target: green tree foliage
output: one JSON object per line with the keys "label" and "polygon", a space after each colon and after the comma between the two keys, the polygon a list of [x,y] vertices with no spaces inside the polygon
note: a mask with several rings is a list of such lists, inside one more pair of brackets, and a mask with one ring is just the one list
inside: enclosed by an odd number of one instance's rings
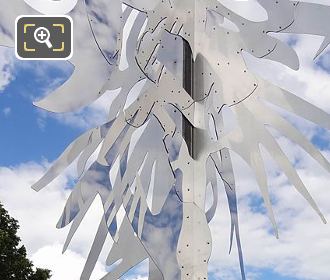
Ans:
{"label": "green tree foliage", "polygon": [[2,204],[0,202],[0,280],[45,280],[49,279],[51,275],[49,270],[41,269],[38,268],[35,270],[31,261],[27,257],[26,248],[20,244],[20,239],[17,235],[17,231],[19,227],[18,221],[13,218],[9,216],[8,212],[4,209]]}

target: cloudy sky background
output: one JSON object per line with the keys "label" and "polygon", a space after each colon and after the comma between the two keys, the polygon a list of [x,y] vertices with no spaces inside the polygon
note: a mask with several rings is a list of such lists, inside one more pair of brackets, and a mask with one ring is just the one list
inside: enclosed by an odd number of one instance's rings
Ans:
{"label": "cloudy sky background", "polygon": [[[75,174],[74,165],[63,175],[38,194],[29,188],[44,172],[69,143],[87,128],[106,121],[107,105],[111,97],[111,91],[89,107],[79,112],[69,114],[57,115],[41,111],[32,105],[32,101],[40,98],[65,81],[74,70],[67,62],[23,62],[16,60],[13,49],[0,48],[0,124],[1,128],[0,147],[0,200],[12,216],[19,220],[20,226],[19,234],[28,251],[29,256],[36,266],[52,269],[53,275],[52,280],[74,280],[79,278],[102,213],[100,200],[96,200],[83,222],[67,252],[63,256],[61,252],[68,229],[58,230],[55,226],[70,191],[68,187],[72,181]],[[248,279],[252,280],[263,279],[296,280],[294,279],[330,280],[330,224],[324,225],[302,197],[298,194],[265,153],[273,204],[280,230],[280,241],[273,236],[271,225],[263,207],[257,185],[249,168],[237,156],[233,155],[239,203],[239,216],[242,242]],[[246,60],[250,68],[256,73],[282,87],[302,97],[330,113],[330,53],[327,49],[317,61],[312,60],[323,38],[315,36],[280,36],[293,45],[301,60],[301,69],[296,72],[276,63],[272,63],[266,60],[259,61],[246,54]],[[230,222],[225,193],[221,190],[218,211],[211,225],[214,244],[210,267],[210,279],[240,280],[238,260],[235,246],[231,255],[228,255],[229,244]],[[299,148],[283,137],[278,137],[279,141],[293,163],[328,220],[330,219],[330,198],[329,175]],[[330,133],[292,115],[286,115],[330,160]],[[248,1],[237,6],[239,11],[250,17],[263,14],[256,13],[254,2]],[[147,264],[143,263],[123,279],[146,279]],[[106,272],[104,262],[106,250],[97,265],[92,279],[98,279]],[[330,4],[330,0],[313,2]],[[108,239],[108,250],[111,243]]]}

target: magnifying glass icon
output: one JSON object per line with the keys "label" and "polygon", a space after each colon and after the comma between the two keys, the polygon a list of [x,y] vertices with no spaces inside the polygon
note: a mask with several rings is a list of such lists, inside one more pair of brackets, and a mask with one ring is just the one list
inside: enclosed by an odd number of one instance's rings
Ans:
{"label": "magnifying glass icon", "polygon": [[40,27],[36,29],[34,33],[34,39],[39,43],[41,43],[46,44],[49,49],[51,49],[53,46],[49,39],[50,39],[50,33],[48,29],[44,27]]}

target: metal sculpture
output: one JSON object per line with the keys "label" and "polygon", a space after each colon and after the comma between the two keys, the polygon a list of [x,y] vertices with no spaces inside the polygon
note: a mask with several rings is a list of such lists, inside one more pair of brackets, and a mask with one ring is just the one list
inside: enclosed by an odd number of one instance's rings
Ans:
{"label": "metal sculpture", "polygon": [[[109,106],[109,117],[107,122],[85,133],[72,142],[42,178],[32,186],[38,191],[45,187],[77,159],[78,182],[72,191],[57,226],[60,228],[72,224],[64,247],[65,251],[97,194],[101,197],[104,213],[82,275],[80,279],[89,279],[108,234],[114,241],[107,260],[107,265],[115,264],[103,279],[117,279],[145,259],[149,259],[149,279],[208,279],[207,265],[211,252],[212,239],[208,225],[216,212],[218,192],[218,175],[223,180],[231,214],[231,246],[235,235],[238,246],[242,278],[245,279],[242,251],[240,244],[235,183],[229,150],[235,152],[248,164],[255,174],[264,202],[277,235],[277,229],[268,190],[266,173],[260,150],[261,145],[267,150],[297,190],[315,210],[325,223],[325,219],[294,168],[266,126],[270,126],[300,146],[323,167],[330,171],[329,162],[303,135],[269,105],[274,105],[330,130],[330,116],[297,96],[276,86],[252,73],[246,66],[242,53],[247,52],[257,58],[275,61],[294,69],[299,69],[299,60],[294,50],[288,44],[270,36],[274,33],[316,34],[325,37],[317,56],[329,45],[330,29],[327,24],[330,17],[330,6],[286,0],[257,0],[267,12],[268,20],[254,22],[241,17],[217,0],[85,0],[80,0],[70,13],[76,26],[74,37],[75,52],[71,61],[75,68],[74,73],[66,83],[35,105],[57,113],[75,110],[91,103],[109,90],[117,90],[116,96]],[[1,45],[12,46],[13,23],[17,15],[36,12],[20,0],[0,1],[2,9],[0,13]],[[190,72],[191,90],[186,91],[183,85],[183,44],[189,44],[194,62],[194,71]],[[228,131],[224,130],[223,109],[227,105],[236,115],[237,126]],[[193,127],[189,147],[184,139],[182,125],[183,119]],[[212,188],[213,202],[209,209],[205,209],[206,187]],[[86,169],[86,162],[97,150],[97,160]],[[34,7],[32,1],[24,1],[40,12],[45,12],[42,7]],[[229,22],[234,28],[224,27],[223,22]],[[123,217],[117,214],[123,208]]]}

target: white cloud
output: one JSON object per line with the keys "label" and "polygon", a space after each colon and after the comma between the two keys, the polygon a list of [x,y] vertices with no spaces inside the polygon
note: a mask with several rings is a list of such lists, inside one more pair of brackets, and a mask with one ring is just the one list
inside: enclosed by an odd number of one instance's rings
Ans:
{"label": "white cloud", "polygon": [[13,167],[0,167],[0,186],[1,192],[0,196],[1,200],[12,216],[20,220],[21,227],[19,233],[31,254],[35,252],[40,248],[54,242],[62,242],[66,233],[55,230],[56,219],[61,213],[61,209],[69,192],[64,189],[66,178],[62,176],[56,182],[40,193],[33,191],[30,187],[42,174],[46,170],[43,166],[33,163],[28,163]]}
{"label": "white cloud", "polygon": [[[68,250],[64,255],[60,254],[69,228],[58,230],[56,226],[57,221],[60,216],[70,191],[67,186],[73,172],[73,168],[69,169],[67,173],[57,179],[46,188],[38,193],[29,188],[45,171],[46,164],[42,165],[34,163],[27,163],[14,167],[0,167],[0,200],[11,215],[19,221],[20,228],[18,233],[27,249],[29,257],[34,261],[36,266],[51,269],[53,275],[52,280],[75,279],[79,279],[80,272],[81,273],[98,226],[102,212],[101,201],[97,199],[88,212]],[[97,265],[92,279],[98,279],[106,273],[104,263],[107,251],[112,247],[108,240],[105,252],[103,252]]]}
{"label": "white cloud", "polygon": [[0,46],[0,93],[4,91],[4,90],[13,79],[14,79],[13,70],[14,61],[12,53],[8,48]]}
{"label": "white cloud", "polygon": [[11,108],[9,107],[5,107],[2,111],[5,117],[8,117],[11,113]]}
{"label": "white cloud", "polygon": [[[86,259],[81,255],[73,251],[69,250],[63,255],[61,254],[62,249],[62,245],[58,244],[46,246],[38,250],[31,258],[34,264],[39,267],[51,269],[52,273],[52,280],[75,279],[80,279],[81,271],[85,263]],[[91,280],[100,279],[106,272],[101,263],[97,263]]]}

